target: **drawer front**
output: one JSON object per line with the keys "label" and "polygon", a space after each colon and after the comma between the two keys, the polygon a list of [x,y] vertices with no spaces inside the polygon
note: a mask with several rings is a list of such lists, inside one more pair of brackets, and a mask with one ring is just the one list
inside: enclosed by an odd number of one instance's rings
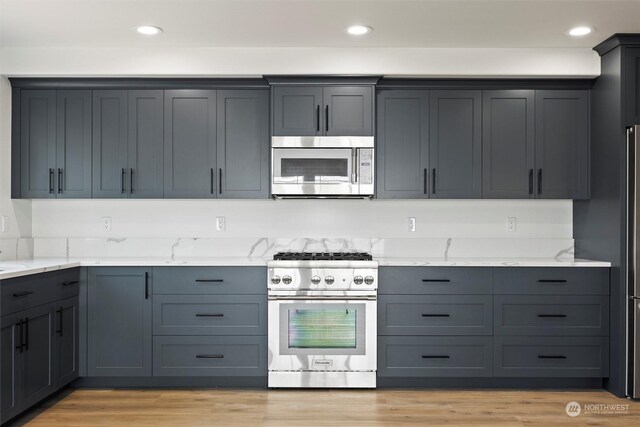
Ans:
{"label": "drawer front", "polygon": [[560,295],[609,295],[609,268],[593,268],[589,267],[581,268],[566,267],[536,268],[523,268],[519,267],[511,268],[496,268],[494,272],[494,288],[495,294],[537,294]]}
{"label": "drawer front", "polygon": [[267,288],[267,272],[266,267],[158,267],[153,269],[154,294],[266,294]]}
{"label": "drawer front", "polygon": [[493,288],[493,268],[459,267],[380,267],[379,272],[379,294],[388,294],[392,295],[403,294],[492,294]]}
{"label": "drawer front", "polygon": [[505,377],[608,377],[608,337],[518,337],[514,336],[504,337],[495,336],[494,341],[494,376]]}
{"label": "drawer front", "polygon": [[381,295],[378,300],[378,335],[492,335],[492,295]]}
{"label": "drawer front", "polygon": [[582,335],[605,336],[609,335],[609,302],[607,296],[551,296],[529,295],[495,295],[494,300],[494,315],[495,335],[553,335],[578,336]]}
{"label": "drawer front", "polygon": [[153,327],[154,335],[265,335],[267,330],[267,297],[260,295],[239,295],[235,296],[221,295],[155,295],[153,301]]}
{"label": "drawer front", "polygon": [[390,337],[379,337],[378,344],[378,375],[384,377],[482,377],[491,376],[493,368],[492,353],[492,337],[410,337],[392,336]]}
{"label": "drawer front", "polygon": [[267,338],[263,336],[246,336],[242,337],[222,336],[155,336],[154,340],[153,359],[153,376],[264,376],[268,373],[266,367],[267,357]]}
{"label": "drawer front", "polygon": [[78,295],[79,291],[79,268],[74,268],[30,275],[2,281],[0,286],[1,288],[1,306],[2,314],[8,314],[27,309],[58,300],[69,298]]}

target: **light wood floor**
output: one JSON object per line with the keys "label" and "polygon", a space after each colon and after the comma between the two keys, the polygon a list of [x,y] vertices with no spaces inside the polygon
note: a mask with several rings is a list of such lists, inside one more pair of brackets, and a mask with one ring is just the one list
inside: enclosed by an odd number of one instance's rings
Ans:
{"label": "light wood floor", "polygon": [[[617,398],[604,391],[475,391],[403,390],[295,390],[90,390],[68,390],[57,398],[47,402],[27,416],[18,420],[17,425],[70,427],[77,426],[278,426],[341,426],[417,425],[528,426],[578,425],[607,426],[640,426],[640,403]],[[608,415],[581,414],[573,419],[566,415],[565,408],[569,401],[576,401],[584,405],[588,403],[629,405],[628,414]]]}

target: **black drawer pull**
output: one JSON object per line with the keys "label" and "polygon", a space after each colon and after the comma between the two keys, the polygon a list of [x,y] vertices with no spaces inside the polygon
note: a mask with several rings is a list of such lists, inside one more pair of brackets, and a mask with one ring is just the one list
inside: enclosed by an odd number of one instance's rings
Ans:
{"label": "black drawer pull", "polygon": [[422,282],[425,283],[449,283],[452,281],[449,279],[422,279]]}
{"label": "black drawer pull", "polygon": [[541,359],[567,359],[567,357],[563,355],[538,355],[538,358]]}
{"label": "black drawer pull", "polygon": [[539,279],[538,282],[541,283],[565,283],[568,281],[565,279]]}
{"label": "black drawer pull", "polygon": [[448,355],[422,355],[422,358],[425,359],[448,359],[451,357]]}
{"label": "black drawer pull", "polygon": [[196,279],[195,282],[200,283],[222,283],[223,281],[223,279]]}
{"label": "black drawer pull", "polygon": [[28,317],[24,319],[24,337],[25,335],[24,342],[24,347],[25,351],[29,351],[29,319]]}
{"label": "black drawer pull", "polygon": [[448,314],[432,314],[424,313],[423,312],[422,317],[450,317],[450,315]]}
{"label": "black drawer pull", "polygon": [[565,318],[568,316],[564,314],[538,314],[538,317],[543,318]]}
{"label": "black drawer pull", "polygon": [[50,168],[49,171],[49,193],[52,194],[54,193],[54,169]]}
{"label": "black drawer pull", "polygon": [[24,322],[25,321],[21,320],[17,323],[16,324],[16,328],[19,328],[18,335],[19,342],[17,346],[15,347],[21,354],[23,351],[23,345],[24,347],[23,338],[23,326]]}
{"label": "black drawer pull", "polygon": [[14,292],[13,297],[22,297],[30,295],[34,293],[33,291],[22,291],[24,292],[15,293]]}
{"label": "black drawer pull", "polygon": [[63,308],[61,308],[55,311],[57,312],[55,313],[59,314],[59,329],[55,331],[58,335],[62,337],[63,335]]}
{"label": "black drawer pull", "polygon": [[195,356],[197,357],[195,358],[202,359],[220,359],[224,358],[224,355],[220,354],[200,354]]}
{"label": "black drawer pull", "polygon": [[224,314],[222,313],[210,313],[212,314],[204,313],[198,313],[194,316],[199,317],[224,317]]}
{"label": "black drawer pull", "polygon": [[149,273],[147,272],[145,272],[145,300],[149,299]]}
{"label": "black drawer pull", "polygon": [[71,281],[67,282],[64,282],[60,285],[65,287],[67,286],[71,286],[79,283],[79,281]]}

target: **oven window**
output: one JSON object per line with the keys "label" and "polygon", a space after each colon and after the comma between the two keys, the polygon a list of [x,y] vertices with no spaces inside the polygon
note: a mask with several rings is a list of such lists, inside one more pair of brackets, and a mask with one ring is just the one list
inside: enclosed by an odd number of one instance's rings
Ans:
{"label": "oven window", "polygon": [[350,178],[348,170],[349,166],[349,160],[345,158],[282,158],[280,161],[280,174],[284,181],[291,182],[349,182]]}
{"label": "oven window", "polygon": [[296,308],[289,311],[288,328],[288,334],[289,348],[296,348],[300,349],[313,348],[336,349],[356,349],[357,339],[356,309],[340,308]]}

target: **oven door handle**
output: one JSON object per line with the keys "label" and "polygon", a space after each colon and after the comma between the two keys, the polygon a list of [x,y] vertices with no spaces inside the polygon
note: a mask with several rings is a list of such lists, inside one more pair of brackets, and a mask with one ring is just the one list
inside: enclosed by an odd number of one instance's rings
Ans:
{"label": "oven door handle", "polygon": [[268,296],[269,300],[281,301],[290,300],[309,300],[313,301],[324,300],[331,300],[333,301],[338,300],[342,301],[359,300],[368,300],[373,301],[377,300],[377,296],[305,296],[302,295],[298,296]]}

